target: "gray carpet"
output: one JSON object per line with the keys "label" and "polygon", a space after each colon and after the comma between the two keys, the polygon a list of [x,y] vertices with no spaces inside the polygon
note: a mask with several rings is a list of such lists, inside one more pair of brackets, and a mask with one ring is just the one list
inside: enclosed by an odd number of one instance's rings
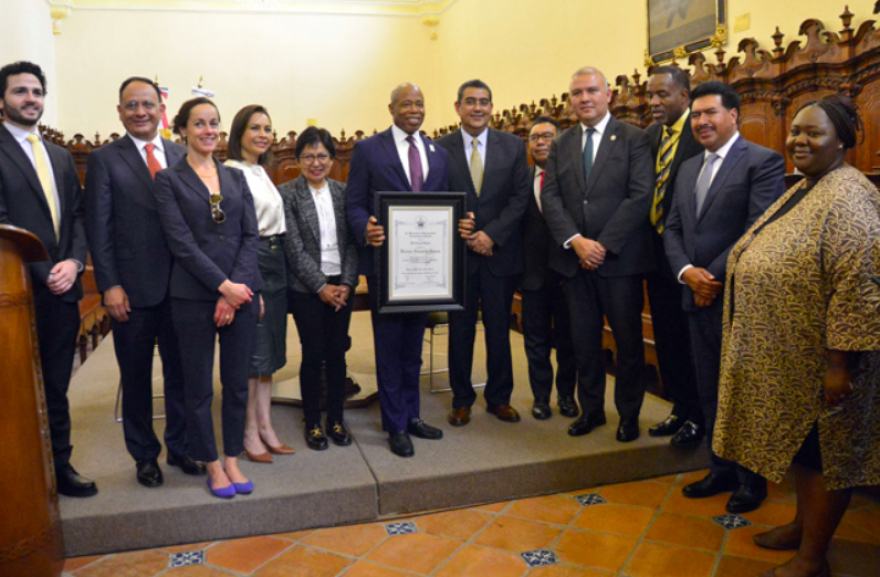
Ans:
{"label": "gray carpet", "polygon": [[[356,444],[343,448],[332,445],[322,453],[308,450],[302,437],[301,410],[285,406],[273,406],[273,423],[282,441],[297,449],[296,455],[276,457],[272,466],[241,460],[242,469],[256,485],[255,493],[224,502],[209,495],[204,478],[189,477],[160,461],[166,481],[162,487],[150,490],[136,483],[134,463],[125,449],[121,426],[112,418],[118,380],[111,334],[75,374],[70,393],[73,427],[73,464],[81,473],[98,481],[100,493],[89,500],[60,497],[66,555],[73,556],[281,532],[375,519],[382,516],[467,505],[577,489],[697,469],[708,465],[704,446],[692,452],[674,450],[665,439],[652,439],[645,433],[648,426],[666,417],[669,403],[648,395],[641,416],[642,438],[625,445],[614,441],[617,419],[611,398],[613,380],[610,376],[606,409],[610,422],[584,437],[572,438],[565,433],[571,419],[561,417],[555,409],[553,418],[539,422],[530,417],[531,398],[521,335],[511,333],[516,383],[513,403],[524,418],[519,424],[504,423],[485,412],[481,391],[469,426],[454,429],[444,420],[451,403],[451,393],[428,394],[427,377],[423,377],[422,417],[445,430],[443,441],[414,440],[416,457],[404,460],[391,454],[380,424],[378,404],[345,413]],[[348,355],[349,367],[365,388],[375,387],[373,349],[368,313],[353,314],[351,334],[355,345]],[[288,365],[276,377],[280,382],[294,378],[299,370],[299,338],[290,322]],[[484,381],[484,346],[477,344],[474,381]],[[445,367],[445,337],[440,337],[434,363]],[[215,398],[215,427],[219,433],[219,381]],[[435,386],[446,385],[446,374],[435,377]],[[164,421],[156,420],[157,433],[161,435]],[[161,400],[155,406],[161,414]]]}

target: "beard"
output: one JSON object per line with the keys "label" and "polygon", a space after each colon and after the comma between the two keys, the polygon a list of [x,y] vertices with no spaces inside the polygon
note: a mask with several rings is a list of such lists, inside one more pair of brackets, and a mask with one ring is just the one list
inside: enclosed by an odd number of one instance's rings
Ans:
{"label": "beard", "polygon": [[43,111],[40,107],[39,113],[35,119],[32,119],[23,115],[21,109],[12,107],[7,104],[2,108],[3,118],[15,124],[28,127],[32,127],[38,123],[42,116]]}

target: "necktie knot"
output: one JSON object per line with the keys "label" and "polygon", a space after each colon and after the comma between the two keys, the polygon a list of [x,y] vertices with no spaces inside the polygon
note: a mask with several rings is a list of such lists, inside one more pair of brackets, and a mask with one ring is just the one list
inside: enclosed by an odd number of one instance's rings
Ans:
{"label": "necktie knot", "polygon": [[675,133],[676,132],[674,128],[672,127],[667,127],[665,128],[666,136],[671,138]]}
{"label": "necktie knot", "polygon": [[162,170],[162,166],[158,160],[154,153],[156,147],[153,143],[149,143],[145,145],[147,166],[152,177],[155,179],[156,173]]}
{"label": "necktie knot", "polygon": [[412,135],[408,135],[406,138],[406,140],[410,145],[414,145],[415,143],[414,137]]}
{"label": "necktie knot", "polygon": [[33,134],[29,134],[26,138],[31,144],[35,144],[39,142],[41,138],[37,135]]}
{"label": "necktie knot", "polygon": [[146,150],[148,154],[153,154],[153,153],[155,149],[155,145],[151,143],[149,143],[145,145]]}

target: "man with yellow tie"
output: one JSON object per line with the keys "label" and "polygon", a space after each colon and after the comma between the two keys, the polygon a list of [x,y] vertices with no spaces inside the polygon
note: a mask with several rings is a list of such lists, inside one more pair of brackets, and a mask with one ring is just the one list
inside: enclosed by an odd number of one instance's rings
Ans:
{"label": "man with yellow tie", "polygon": [[671,269],[665,251],[662,238],[666,217],[670,213],[675,180],[682,162],[704,152],[702,145],[694,138],[690,124],[690,81],[686,71],[676,66],[667,65],[655,68],[648,80],[647,95],[654,123],[645,130],[650,142],[656,177],[653,200],[649,218],[657,268],[646,276],[648,296],[660,375],[668,398],[674,403],[670,416],[649,429],[649,436],[672,436],[671,444],[680,447],[695,447],[704,438],[704,427],[693,366],[687,317],[682,307],[682,285]]}
{"label": "man with yellow tie", "polygon": [[43,112],[46,80],[40,67],[29,62],[17,62],[0,68],[0,111],[3,121],[0,131],[0,223],[24,228],[39,237],[49,254],[49,260],[31,265],[36,321],[58,491],[64,495],[82,497],[96,495],[97,488],[94,482],[79,475],[69,463],[71,454],[69,405],[67,396],[80,322],[78,302],[83,296],[79,276],[87,259],[87,246],[84,228],[81,189],[71,154],[64,149],[42,139],[37,126]]}

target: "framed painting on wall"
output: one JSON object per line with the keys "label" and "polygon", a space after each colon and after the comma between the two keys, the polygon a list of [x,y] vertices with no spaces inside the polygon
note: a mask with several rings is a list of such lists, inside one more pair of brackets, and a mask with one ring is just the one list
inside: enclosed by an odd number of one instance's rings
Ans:
{"label": "framed painting on wall", "polygon": [[648,33],[645,66],[650,66],[675,58],[685,58],[687,54],[714,46],[721,46],[727,39],[726,0],[647,0],[648,16]]}

